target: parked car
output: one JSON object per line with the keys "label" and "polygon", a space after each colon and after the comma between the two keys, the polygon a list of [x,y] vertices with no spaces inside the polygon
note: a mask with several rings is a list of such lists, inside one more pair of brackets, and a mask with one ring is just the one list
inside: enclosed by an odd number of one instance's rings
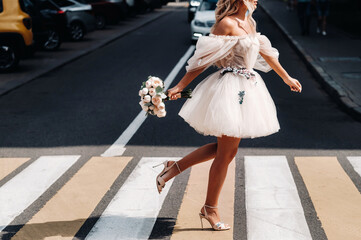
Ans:
{"label": "parked car", "polygon": [[121,11],[122,12],[122,16],[134,16],[136,14],[135,1],[137,0],[106,0],[109,2],[116,4]]}
{"label": "parked car", "polygon": [[157,8],[162,6],[162,0],[107,0],[109,1],[118,4],[126,4],[128,8],[128,14],[129,16],[133,16],[137,14],[138,13],[144,13],[148,10],[153,10],[151,9]]}
{"label": "parked car", "polygon": [[205,35],[209,35],[211,27],[214,25],[215,21],[215,12],[217,1],[218,0],[202,0],[200,3],[199,7],[198,7],[194,18],[191,22],[191,38],[194,43],[201,36]]}
{"label": "parked car", "polygon": [[200,0],[189,0],[188,11],[188,22],[191,22],[193,19],[198,6],[200,5]]}
{"label": "parked car", "polygon": [[68,27],[68,33],[71,40],[76,41],[82,40],[86,33],[95,30],[96,26],[95,18],[92,14],[92,6],[89,4],[84,4],[74,0],[52,0],[60,9],[66,12],[67,23]]}
{"label": "parked car", "polygon": [[114,3],[104,0],[79,0],[79,3],[80,2],[91,5],[93,14],[95,16],[97,29],[104,29],[107,24],[115,24],[126,17],[126,13],[122,11],[121,6],[118,5]]}
{"label": "parked car", "polygon": [[59,48],[66,33],[67,28],[67,24],[65,12],[58,7],[50,0],[24,0],[24,7],[27,13],[31,16],[33,25],[32,32],[33,30],[35,45],[46,50],[55,50]]}
{"label": "parked car", "polygon": [[24,8],[24,4],[22,0],[0,0],[0,72],[3,72],[13,70],[18,66],[19,61],[22,56],[24,56],[28,49],[33,49],[33,34],[31,30],[32,24],[30,16],[25,12]]}

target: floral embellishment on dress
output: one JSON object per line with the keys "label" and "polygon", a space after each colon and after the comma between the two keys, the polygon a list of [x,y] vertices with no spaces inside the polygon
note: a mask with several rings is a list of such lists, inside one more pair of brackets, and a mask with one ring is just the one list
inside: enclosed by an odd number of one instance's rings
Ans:
{"label": "floral embellishment on dress", "polygon": [[252,80],[256,86],[257,83],[256,78],[256,76],[255,72],[248,69],[244,67],[239,68],[233,67],[223,67],[220,73],[222,76],[227,73],[230,72],[234,73],[235,74],[244,76],[248,80]]}
{"label": "floral embellishment on dress", "polygon": [[238,94],[240,98],[239,101],[240,105],[241,103],[242,105],[243,101],[245,95],[245,91],[240,91]]}

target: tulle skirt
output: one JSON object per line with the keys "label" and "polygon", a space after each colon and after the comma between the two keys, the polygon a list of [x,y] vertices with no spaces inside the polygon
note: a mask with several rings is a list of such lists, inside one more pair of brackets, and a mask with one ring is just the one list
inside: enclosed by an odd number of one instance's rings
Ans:
{"label": "tulle skirt", "polygon": [[244,76],[231,73],[220,74],[221,70],[210,75],[199,83],[193,91],[192,97],[185,102],[179,113],[182,118],[199,133],[206,135],[210,135],[220,137],[223,135],[240,138],[253,138],[265,136],[275,133],[280,129],[275,105],[271,97],[263,80],[259,74],[255,73],[255,80],[248,79]]}

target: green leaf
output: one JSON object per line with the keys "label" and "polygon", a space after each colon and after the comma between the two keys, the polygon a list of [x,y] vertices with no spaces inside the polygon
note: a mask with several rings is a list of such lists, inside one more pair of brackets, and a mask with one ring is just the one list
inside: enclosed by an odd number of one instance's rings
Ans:
{"label": "green leaf", "polygon": [[159,86],[155,89],[157,94],[162,92],[163,90],[163,88]]}
{"label": "green leaf", "polygon": [[152,103],[148,102],[150,103],[146,103],[143,105],[148,107],[152,105]]}

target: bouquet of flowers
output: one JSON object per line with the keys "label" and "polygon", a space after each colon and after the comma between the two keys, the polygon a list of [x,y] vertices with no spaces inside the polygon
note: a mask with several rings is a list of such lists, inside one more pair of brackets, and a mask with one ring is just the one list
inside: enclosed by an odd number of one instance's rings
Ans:
{"label": "bouquet of flowers", "polygon": [[[158,117],[165,117],[166,115],[165,106],[164,102],[171,99],[164,93],[164,83],[159,77],[149,76],[147,81],[143,82],[139,91],[139,96],[141,97],[141,101],[139,103],[143,110],[147,114],[155,115]],[[191,93],[193,92],[189,88],[188,90],[180,92],[181,98],[191,98]]]}

